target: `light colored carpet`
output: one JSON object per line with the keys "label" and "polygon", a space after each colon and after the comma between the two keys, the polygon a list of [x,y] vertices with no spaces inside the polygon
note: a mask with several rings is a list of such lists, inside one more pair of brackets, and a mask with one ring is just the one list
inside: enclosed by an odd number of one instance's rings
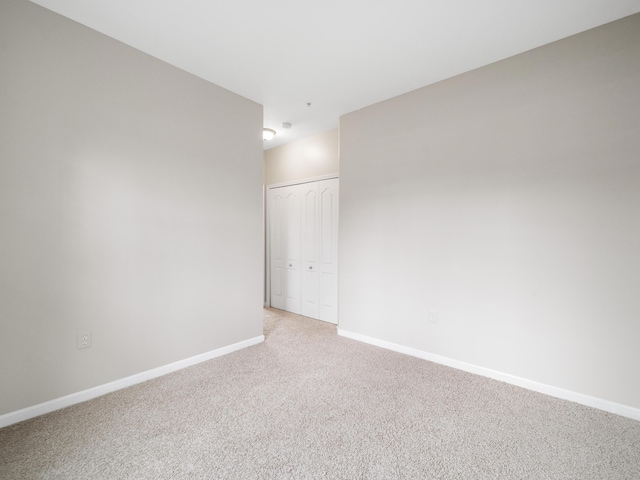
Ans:
{"label": "light colored carpet", "polygon": [[239,479],[566,479],[640,479],[640,422],[561,400],[336,336],[336,326],[275,310],[265,310],[266,342],[130,388],[0,430],[0,479],[180,479],[184,478]]}

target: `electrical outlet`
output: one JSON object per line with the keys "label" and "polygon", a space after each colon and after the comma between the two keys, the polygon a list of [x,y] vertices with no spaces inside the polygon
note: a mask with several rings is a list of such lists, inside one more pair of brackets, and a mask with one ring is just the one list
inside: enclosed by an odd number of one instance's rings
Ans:
{"label": "electrical outlet", "polygon": [[439,320],[438,311],[436,310],[430,310],[429,313],[429,319],[430,323],[432,323],[437,324]]}
{"label": "electrical outlet", "polygon": [[86,332],[78,334],[77,339],[77,348],[79,349],[83,349],[90,348],[91,346],[91,332]]}

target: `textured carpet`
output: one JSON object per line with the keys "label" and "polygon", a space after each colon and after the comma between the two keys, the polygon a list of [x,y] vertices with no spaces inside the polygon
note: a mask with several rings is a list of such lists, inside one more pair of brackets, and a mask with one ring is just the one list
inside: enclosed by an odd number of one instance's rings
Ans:
{"label": "textured carpet", "polygon": [[0,479],[180,479],[184,478],[239,479],[581,479],[640,479],[640,422],[336,336],[336,326],[275,310],[265,310],[266,342],[99,398],[0,430]]}

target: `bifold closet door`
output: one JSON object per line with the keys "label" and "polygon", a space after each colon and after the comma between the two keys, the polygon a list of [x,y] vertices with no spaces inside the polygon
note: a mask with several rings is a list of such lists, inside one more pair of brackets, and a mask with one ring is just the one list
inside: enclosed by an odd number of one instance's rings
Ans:
{"label": "bifold closet door", "polygon": [[295,313],[301,313],[300,308],[300,215],[301,204],[299,186],[284,187],[270,190],[269,208],[270,220],[271,289],[271,306]]}
{"label": "bifold closet door", "polygon": [[284,289],[285,284],[284,271],[284,248],[283,237],[284,195],[282,189],[269,189],[268,205],[268,209],[270,230],[269,234],[270,282],[270,305],[275,308],[281,309],[285,310]]}
{"label": "bifold closet door", "polygon": [[301,309],[303,315],[337,324],[337,246],[338,238],[337,234],[338,220],[338,178],[301,185],[302,214],[301,251],[302,255],[301,270]]}
{"label": "bifold closet door", "polygon": [[302,191],[301,198],[302,203],[301,214],[301,283],[301,309],[302,315],[317,319],[319,318],[318,300],[319,296],[319,285],[318,280],[319,272],[318,263],[319,209],[318,186],[317,182],[301,184]]}
{"label": "bifold closet door", "polygon": [[318,182],[318,207],[319,227],[318,264],[319,272],[318,291],[319,319],[336,324],[338,320],[337,310],[338,294],[338,218],[339,196],[339,179],[331,179]]}
{"label": "bifold closet door", "polygon": [[271,306],[337,324],[337,272],[338,178],[271,189],[269,199],[271,274]]}

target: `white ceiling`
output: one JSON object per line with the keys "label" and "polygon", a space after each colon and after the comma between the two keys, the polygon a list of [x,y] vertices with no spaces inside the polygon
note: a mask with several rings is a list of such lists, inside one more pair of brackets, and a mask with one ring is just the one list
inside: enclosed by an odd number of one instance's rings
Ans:
{"label": "white ceiling", "polygon": [[[339,116],[377,102],[511,56],[640,11],[640,0],[271,0],[180,0],[33,0],[34,2],[245,97],[264,105],[264,126],[278,131],[276,137],[264,146],[269,148],[337,127]],[[282,130],[283,121],[294,125],[290,130]]]}

